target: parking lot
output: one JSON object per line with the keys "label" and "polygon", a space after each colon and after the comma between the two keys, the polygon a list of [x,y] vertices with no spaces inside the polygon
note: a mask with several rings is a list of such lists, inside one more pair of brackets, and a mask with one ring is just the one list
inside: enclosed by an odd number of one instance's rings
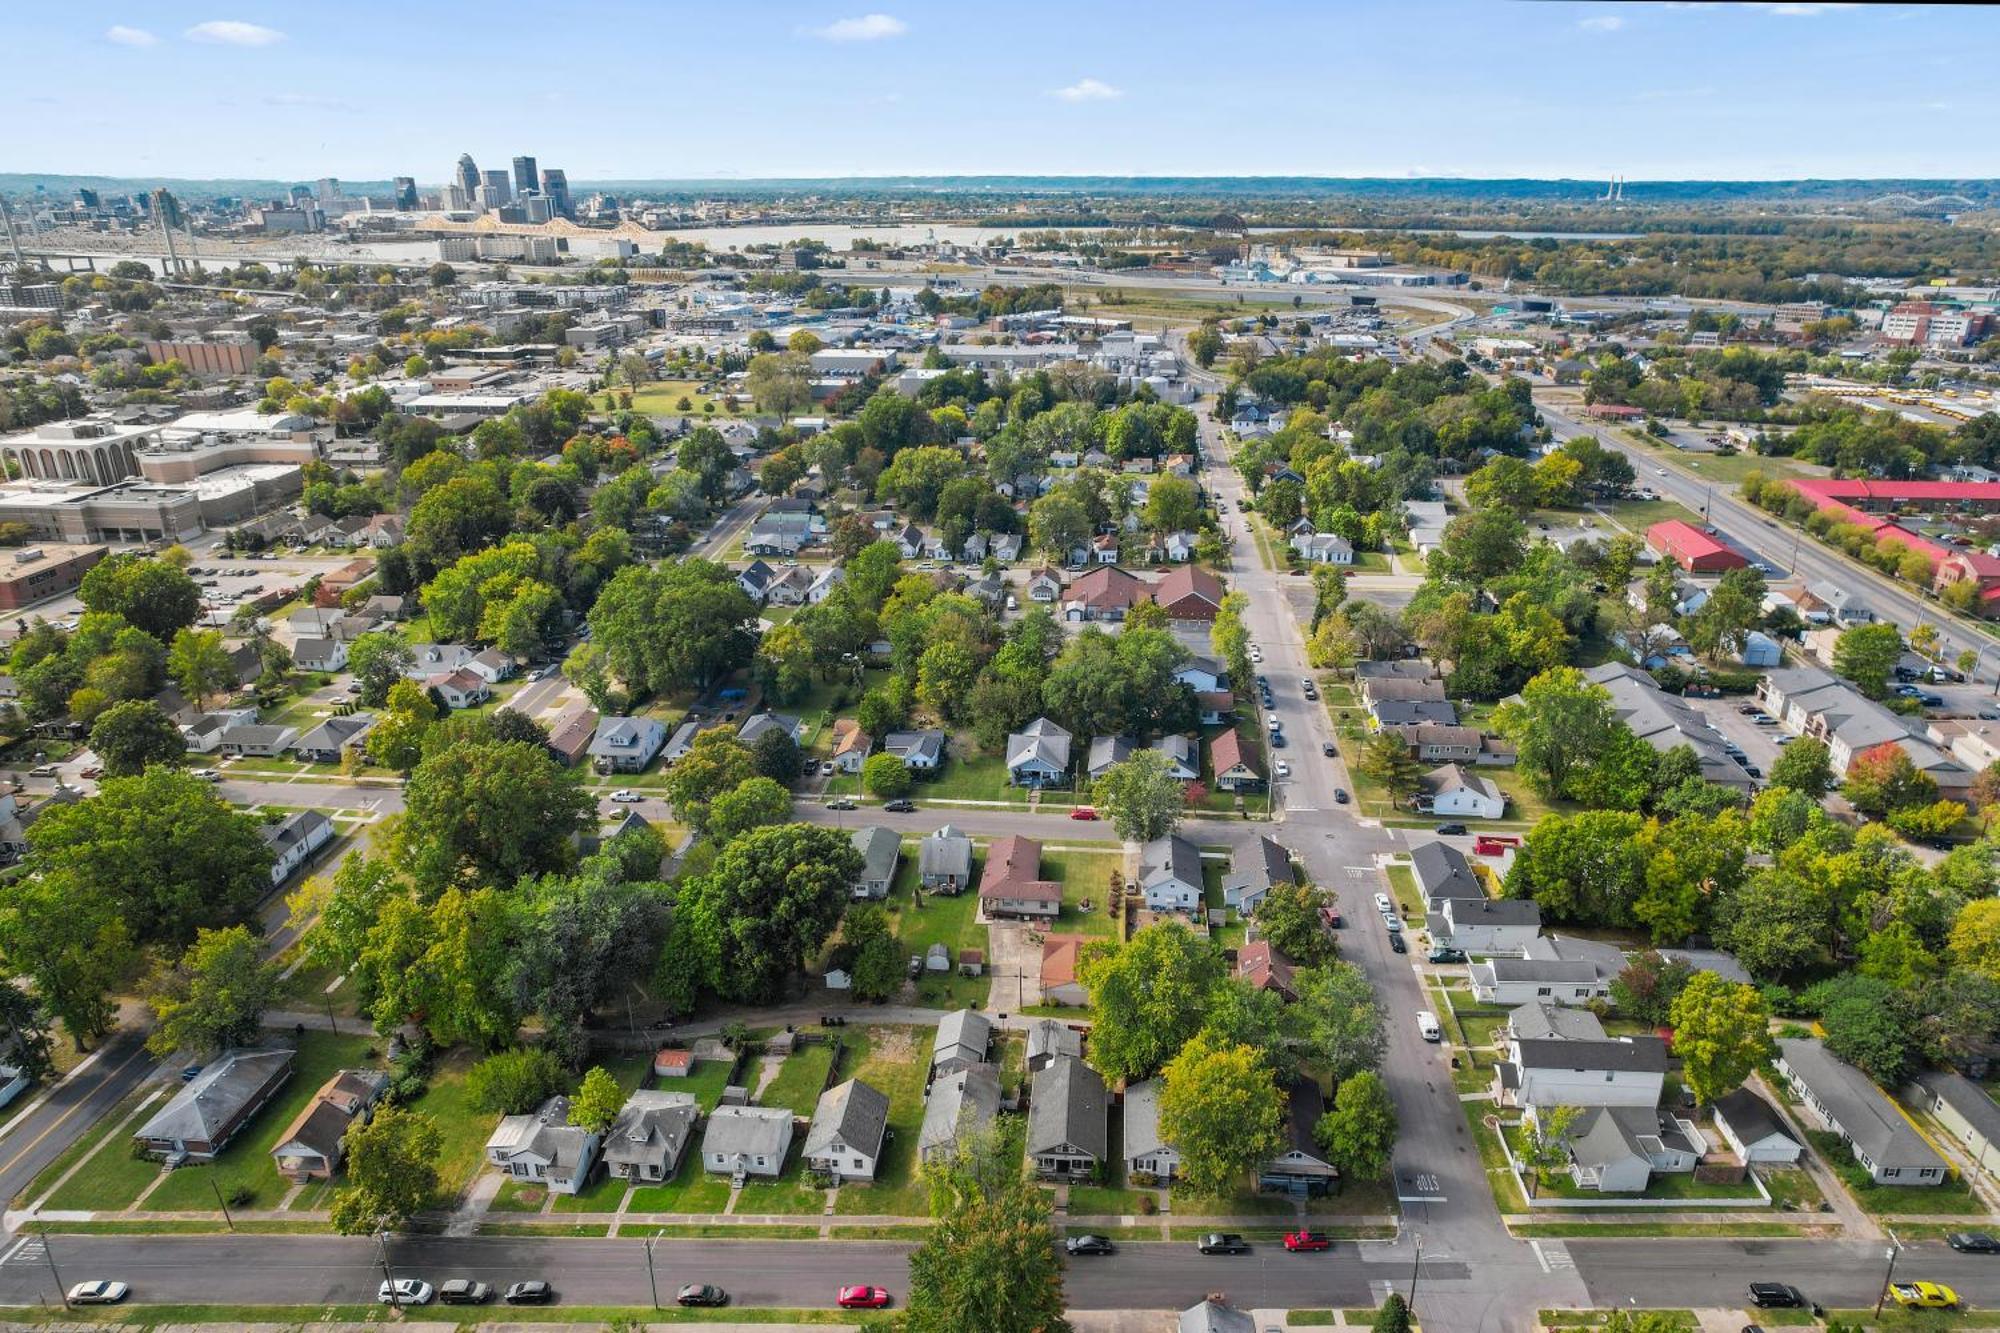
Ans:
{"label": "parking lot", "polygon": [[1778,740],[1788,734],[1781,724],[1761,725],[1738,710],[1753,701],[1742,696],[1726,696],[1720,698],[1687,700],[1724,739],[1735,743],[1744,753],[1749,765],[1760,771],[1766,781],[1780,748]]}

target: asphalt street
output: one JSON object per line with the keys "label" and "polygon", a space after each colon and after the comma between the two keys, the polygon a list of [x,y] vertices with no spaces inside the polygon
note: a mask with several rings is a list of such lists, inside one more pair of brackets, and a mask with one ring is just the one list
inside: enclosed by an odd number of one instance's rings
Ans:
{"label": "asphalt street", "polygon": [[32,1090],[16,1108],[10,1108],[8,1121],[0,1128],[0,1202],[14,1197],[63,1152],[76,1137],[117,1104],[157,1066],[144,1049],[144,1033],[126,1031],[115,1035],[98,1050],[88,1068],[42,1091]]}

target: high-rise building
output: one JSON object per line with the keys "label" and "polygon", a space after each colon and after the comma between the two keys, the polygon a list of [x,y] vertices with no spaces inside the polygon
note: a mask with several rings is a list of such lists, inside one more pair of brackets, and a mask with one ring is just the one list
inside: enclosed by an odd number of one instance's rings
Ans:
{"label": "high-rise building", "polygon": [[565,171],[561,169],[544,168],[540,171],[541,193],[549,198],[553,213],[557,216],[573,219],[573,208]]}
{"label": "high-rise building", "polygon": [[297,185],[290,188],[289,193],[289,198],[294,205],[301,205],[313,199],[313,192],[311,188],[303,185]]}
{"label": "high-rise building", "polygon": [[339,179],[335,178],[320,178],[316,183],[316,195],[319,202],[323,204],[330,203],[342,197]]}
{"label": "high-rise building", "polygon": [[456,180],[469,199],[480,186],[480,174],[471,155],[467,153],[460,156],[456,168]]}
{"label": "high-rise building", "polygon": [[486,170],[481,173],[481,186],[494,202],[488,206],[495,207],[511,202],[511,182],[508,172],[504,170]]}
{"label": "high-rise building", "polygon": [[512,163],[513,186],[516,195],[525,195],[535,192],[538,187],[537,162],[534,156],[514,156]]}
{"label": "high-rise building", "polygon": [[419,201],[416,184],[413,177],[405,176],[394,177],[393,186],[394,205],[397,211],[412,211],[417,209]]}

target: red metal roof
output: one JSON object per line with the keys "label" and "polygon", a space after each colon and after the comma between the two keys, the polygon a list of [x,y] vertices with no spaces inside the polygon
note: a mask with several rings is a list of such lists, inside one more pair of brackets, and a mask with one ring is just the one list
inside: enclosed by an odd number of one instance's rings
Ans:
{"label": "red metal roof", "polygon": [[1851,478],[1802,478],[1790,480],[1789,485],[1814,500],[1970,500],[2000,502],[2000,483],[1923,481],[1919,480],[1874,480]]}
{"label": "red metal roof", "polygon": [[1652,525],[1647,531],[1648,542],[1656,548],[1681,560],[1694,560],[1717,555],[1736,556],[1735,552],[1699,529],[1681,520],[1668,520]]}

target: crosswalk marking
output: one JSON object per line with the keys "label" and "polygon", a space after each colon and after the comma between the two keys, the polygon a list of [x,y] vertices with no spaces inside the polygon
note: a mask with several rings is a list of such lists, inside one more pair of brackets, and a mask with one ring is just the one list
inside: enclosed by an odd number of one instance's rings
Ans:
{"label": "crosswalk marking", "polygon": [[1366,878],[1372,872],[1372,867],[1348,865],[1342,868],[1349,879],[1359,880]]}
{"label": "crosswalk marking", "polygon": [[1574,1271],[1575,1264],[1564,1243],[1559,1241],[1539,1241],[1531,1241],[1531,1246],[1544,1273],[1553,1273],[1559,1271]]}

